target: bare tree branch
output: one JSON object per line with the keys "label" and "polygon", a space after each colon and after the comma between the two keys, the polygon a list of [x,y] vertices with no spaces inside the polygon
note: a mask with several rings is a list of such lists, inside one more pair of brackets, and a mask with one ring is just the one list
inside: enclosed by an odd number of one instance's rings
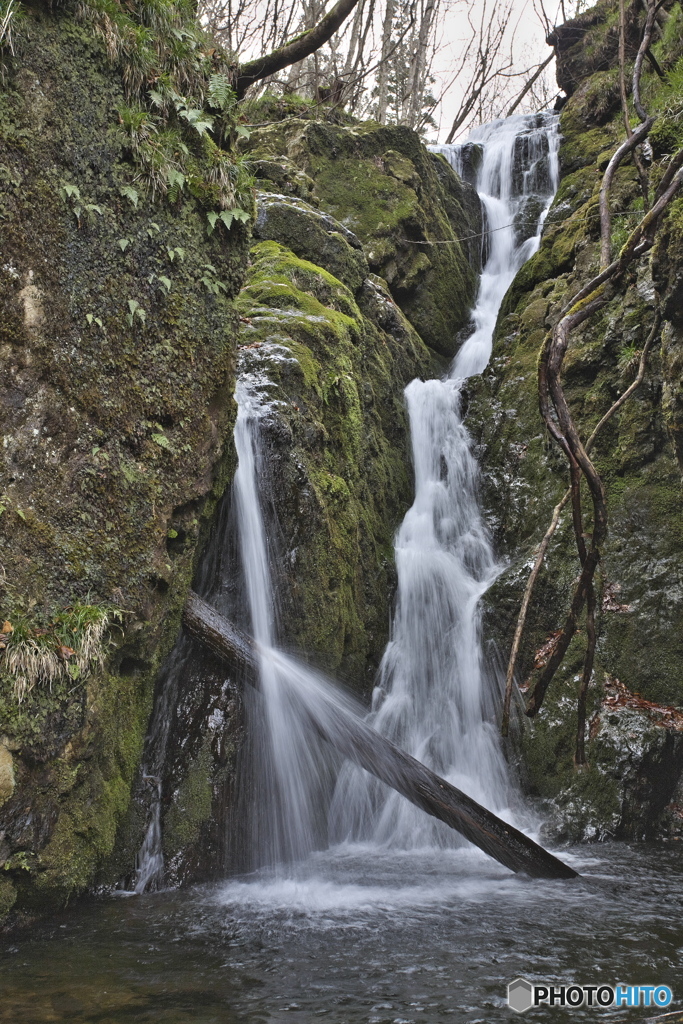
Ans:
{"label": "bare tree branch", "polygon": [[644,56],[648,53],[653,31],[657,9],[657,0],[647,0],[647,15],[643,35],[634,66],[633,74],[632,91],[634,106],[642,123],[647,119],[647,114],[642,104],[640,88]]}
{"label": "bare tree branch", "polygon": [[334,7],[312,28],[293,41],[271,52],[239,66],[235,82],[235,90],[239,100],[243,97],[250,85],[302,60],[315,52],[329,40],[356,6],[359,0],[338,0]]}
{"label": "bare tree branch", "polygon": [[625,157],[639,144],[644,141],[655,119],[651,117],[645,120],[617,149],[610,160],[604,174],[600,190],[599,201],[601,232],[601,269],[605,268],[610,264],[611,254],[611,216],[609,206],[609,193],[615,173]]}
{"label": "bare tree branch", "polygon": [[510,117],[514,112],[546,68],[551,62],[555,56],[554,49],[543,63],[541,63],[534,73],[528,80],[521,91],[508,110],[505,116]]}

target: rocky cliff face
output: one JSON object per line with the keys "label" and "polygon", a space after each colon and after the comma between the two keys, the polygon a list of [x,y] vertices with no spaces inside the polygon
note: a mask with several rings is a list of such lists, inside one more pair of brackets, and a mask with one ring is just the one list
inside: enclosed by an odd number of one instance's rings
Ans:
{"label": "rocky cliff face", "polygon": [[[410,497],[410,472],[402,388],[415,375],[427,375],[453,351],[475,291],[477,256],[456,240],[480,232],[478,202],[441,159],[429,156],[411,132],[368,126],[338,127],[294,120],[257,130],[248,144],[261,191],[253,237],[239,224],[207,234],[206,203],[213,197],[211,182],[193,182],[195,201],[155,198],[140,187],[122,79],[90,27],[68,13],[29,6],[14,58],[3,52],[5,70],[0,93],[0,333],[4,477],[0,504],[3,575],[0,695],[0,914],[45,912],[96,882],[110,883],[131,870],[144,828],[144,803],[131,802],[161,663],[173,647],[188,586],[215,583],[234,461],[232,445],[234,364],[267,375],[275,410],[267,425],[271,493],[278,519],[283,633],[314,660],[360,688],[366,686],[386,639],[393,576],[391,538]],[[177,691],[166,775],[165,850],[177,878],[196,877],[218,863],[240,735],[240,701],[219,667],[195,657],[184,690]]]}
{"label": "rocky cliff face", "polygon": [[[197,548],[229,469],[235,322],[231,301],[244,279],[247,234],[243,227],[207,240],[205,216],[198,205],[172,206],[129,190],[135,168],[118,112],[128,104],[120,78],[91,30],[67,14],[29,8],[18,34],[16,57],[3,52],[4,76],[0,91],[0,386],[2,394],[2,612],[5,656],[0,666],[0,750],[3,783],[0,787],[0,916],[14,904],[28,911],[49,909],[91,883],[99,866],[114,853],[118,827],[126,816],[160,660],[174,642]],[[110,638],[116,649],[102,669]],[[203,277],[221,285],[209,290]]]}
{"label": "rocky cliff face", "polygon": [[[178,637],[182,605],[191,583],[247,627],[230,523],[234,368],[257,375],[270,404],[264,423],[264,488],[273,521],[273,565],[279,587],[281,637],[361,691],[368,688],[387,637],[393,582],[392,536],[411,498],[408,438],[401,391],[410,378],[441,372],[466,327],[479,269],[481,217],[476,193],[404,128],[326,123],[298,116],[256,128],[243,148],[258,181],[252,232],[239,225],[207,235],[206,188],[185,203],[156,200],[133,188],[135,157],[120,121],[127,102],[121,78],[90,29],[69,15],[32,7],[0,90],[0,335],[4,477],[0,496],[3,578],[0,651],[0,913],[45,911],[98,881],[109,884],[131,871],[144,832],[147,785],[138,772],[156,691],[149,759],[161,710],[170,717],[162,774],[164,853],[173,879],[198,878],[240,859],[231,844],[233,787],[242,739],[240,682]],[[607,487],[611,526],[601,572],[598,660],[590,700],[588,768],[576,773],[572,763],[577,685],[584,640],[577,635],[540,715],[520,740],[529,790],[553,802],[556,832],[573,837],[652,835],[680,828],[682,630],[680,472],[682,463],[683,199],[666,216],[652,259],[638,267],[599,318],[575,333],[565,366],[565,387],[585,435],[633,379],[658,294],[663,318],[642,385],[601,436],[594,453]],[[491,634],[507,652],[530,559],[567,482],[563,463],[545,436],[537,409],[536,362],[540,344],[568,295],[588,278],[598,261],[597,188],[610,152],[622,135],[615,58],[616,5],[608,0],[557,32],[560,81],[571,95],[562,113],[562,180],[539,251],[517,277],[503,305],[491,368],[470,390],[470,421],[485,467],[487,512],[509,566],[489,596]],[[660,118],[652,135],[654,182],[683,138],[676,60],[683,54],[683,14],[678,2],[664,7],[653,54],[668,78],[645,72],[645,103]],[[520,661],[520,678],[532,672],[562,620],[577,567],[567,521],[556,535],[535,594]],[[616,251],[643,211],[635,168],[625,164],[614,187],[613,247]],[[628,7],[627,38],[637,42],[638,8]]]}
{"label": "rocky cliff face", "polygon": [[[584,439],[634,378],[659,297],[663,318],[642,385],[600,434],[592,456],[607,488],[611,532],[601,565],[598,657],[590,698],[588,767],[577,772],[572,763],[576,725],[576,699],[586,637],[582,632],[574,640],[538,718],[524,729],[523,749],[530,790],[554,801],[556,832],[572,837],[654,835],[677,819],[675,790],[683,762],[680,720],[668,706],[683,704],[681,679],[683,622],[680,427],[680,243],[682,199],[670,207],[652,257],[635,266],[606,309],[573,333],[563,372],[564,387]],[[535,550],[568,483],[564,460],[544,430],[538,409],[536,365],[543,339],[568,297],[593,275],[599,264],[598,190],[607,160],[624,133],[615,60],[618,31],[618,5],[604,2],[558,31],[559,82],[572,94],[562,111],[562,182],[548,218],[541,249],[520,272],[505,300],[498,326],[492,363],[481,384],[473,387],[471,418],[487,476],[486,502],[498,542],[510,565],[490,595],[491,630],[507,656],[523,591]],[[578,566],[568,511],[552,544],[535,591],[518,668],[520,681],[529,679],[547,656],[554,632],[563,624]],[[650,177],[656,185],[671,153],[680,146],[680,96],[673,85],[683,48],[683,14],[678,3],[663,10],[653,54],[669,77],[662,81],[650,66],[642,80],[646,106],[660,117],[651,137],[654,151]],[[619,170],[612,194],[612,249],[616,253],[642,215],[643,199],[635,168],[630,162]],[[639,6],[629,8],[629,39],[638,41]]]}

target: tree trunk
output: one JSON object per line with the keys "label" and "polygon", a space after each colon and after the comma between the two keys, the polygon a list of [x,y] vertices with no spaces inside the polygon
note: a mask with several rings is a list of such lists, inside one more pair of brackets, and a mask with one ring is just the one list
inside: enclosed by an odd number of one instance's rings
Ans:
{"label": "tree trunk", "polygon": [[[464,837],[511,870],[524,872],[532,877],[557,879],[575,877],[577,873],[524,835],[391,743],[354,715],[340,710],[334,726],[320,720],[312,709],[302,704],[302,714],[307,717],[311,728],[345,756],[425,811],[461,833]],[[195,594],[191,592],[185,607],[183,621],[188,633],[222,659],[249,670],[256,680],[258,675],[258,655],[254,643]]]}
{"label": "tree trunk", "polygon": [[267,54],[239,66],[235,82],[235,89],[238,100],[243,97],[250,85],[304,59],[325,44],[338,29],[357,4],[359,0],[338,0],[334,7],[315,26],[292,41]]}
{"label": "tree trunk", "polygon": [[391,46],[391,39],[395,9],[395,0],[387,0],[383,27],[381,56],[378,79],[378,93],[377,120],[382,124],[386,124],[387,109],[388,105],[389,67],[389,54]]}
{"label": "tree trunk", "polygon": [[408,126],[418,130],[428,74],[427,50],[431,33],[431,28],[437,0],[426,0],[426,5],[422,13],[411,70],[409,107],[406,122]]}

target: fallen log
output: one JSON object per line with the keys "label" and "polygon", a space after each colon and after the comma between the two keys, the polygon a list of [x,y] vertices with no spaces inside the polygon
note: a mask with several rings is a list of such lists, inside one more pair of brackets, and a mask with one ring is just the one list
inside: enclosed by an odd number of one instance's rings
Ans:
{"label": "fallen log", "polygon": [[[390,742],[353,714],[340,709],[333,724],[316,716],[315,711],[302,705],[302,711],[312,728],[343,755],[401,794],[421,809],[455,829],[484,852],[515,872],[523,872],[534,878],[563,879],[576,877],[578,873],[513,827]],[[221,659],[247,669],[258,679],[258,652],[254,642],[191,591],[184,610],[183,622],[187,632]]]}

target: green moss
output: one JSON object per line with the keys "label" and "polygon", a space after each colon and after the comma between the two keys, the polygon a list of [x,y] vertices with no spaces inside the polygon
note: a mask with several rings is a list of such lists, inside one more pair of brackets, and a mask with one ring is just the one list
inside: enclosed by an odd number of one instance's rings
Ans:
{"label": "green moss", "polygon": [[[281,427],[273,431],[270,463],[277,467],[273,499],[293,560],[283,571],[282,626],[288,640],[324,667],[361,686],[371,675],[385,641],[391,573],[391,538],[409,498],[405,418],[400,397],[403,384],[429,365],[429,354],[378,284],[369,284],[356,296],[325,270],[299,258],[280,244],[268,240],[253,247],[250,277],[236,304],[243,318],[241,358],[246,366],[267,367],[270,394]],[[394,322],[394,334],[377,326],[389,312]]]}
{"label": "green moss", "polygon": [[[426,343],[444,355],[453,355],[459,331],[467,324],[476,286],[469,253],[458,239],[478,235],[480,230],[478,201],[444,164],[430,157],[415,134],[404,128],[381,126],[371,122],[347,128],[294,120],[258,129],[248,143],[250,156],[257,161],[271,161],[281,153],[288,167],[295,166],[312,183],[308,197],[360,238],[370,269],[385,279],[395,300]],[[300,231],[284,233],[280,224],[269,237],[277,237],[300,255],[313,258]],[[354,290],[360,283],[357,274],[354,280],[335,270]],[[322,243],[316,260],[328,265]],[[287,177],[292,189],[296,188],[291,170]]]}
{"label": "green moss", "polygon": [[210,818],[212,809],[212,779],[213,759],[211,749],[211,737],[207,735],[197,757],[191,763],[187,773],[174,797],[171,807],[164,819],[164,854],[169,859],[196,843],[200,833],[201,826]]}

